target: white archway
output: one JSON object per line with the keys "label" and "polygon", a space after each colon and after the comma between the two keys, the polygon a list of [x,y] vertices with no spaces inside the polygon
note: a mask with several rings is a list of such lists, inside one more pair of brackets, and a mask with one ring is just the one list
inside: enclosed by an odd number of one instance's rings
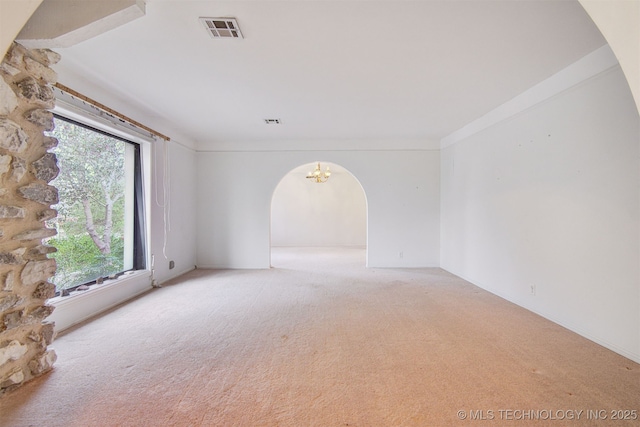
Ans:
{"label": "white archway", "polygon": [[293,169],[283,176],[274,190],[271,198],[270,235],[270,248],[279,247],[321,247],[325,248],[336,247],[367,248],[367,201],[365,191],[356,177],[346,169],[338,164],[321,161],[322,169],[330,167],[332,174],[326,183],[317,183],[305,177],[315,168],[317,161],[301,165]]}

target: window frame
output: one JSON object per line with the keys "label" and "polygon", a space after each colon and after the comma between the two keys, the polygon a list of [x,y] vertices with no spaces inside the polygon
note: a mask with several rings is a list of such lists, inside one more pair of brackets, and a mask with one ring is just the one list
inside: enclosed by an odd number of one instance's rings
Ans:
{"label": "window frame", "polygon": [[[133,173],[134,177],[133,194],[133,231],[132,268],[123,271],[111,276],[118,278],[140,272],[152,273],[151,262],[149,254],[150,250],[149,227],[150,222],[149,203],[150,189],[148,185],[150,174],[149,166],[151,146],[156,140],[149,132],[101,110],[94,106],[65,92],[56,90],[56,105],[52,111],[55,118],[66,121],[84,128],[119,140],[133,147]],[[79,287],[85,285],[91,286],[90,291],[95,287],[96,280],[76,284],[62,292],[57,291],[52,301],[68,295]]]}

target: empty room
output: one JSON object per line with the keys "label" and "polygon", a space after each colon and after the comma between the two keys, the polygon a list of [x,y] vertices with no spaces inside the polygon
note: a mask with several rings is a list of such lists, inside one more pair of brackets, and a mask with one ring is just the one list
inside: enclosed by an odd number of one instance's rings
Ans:
{"label": "empty room", "polygon": [[640,0],[379,0],[13,0],[0,2],[0,383],[0,426],[310,426],[639,425],[640,401]]}

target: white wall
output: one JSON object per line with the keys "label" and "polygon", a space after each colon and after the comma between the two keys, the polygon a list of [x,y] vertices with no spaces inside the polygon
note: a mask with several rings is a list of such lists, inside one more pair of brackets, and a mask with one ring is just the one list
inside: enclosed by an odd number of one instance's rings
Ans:
{"label": "white wall", "polygon": [[263,152],[216,152],[198,153],[197,160],[198,183],[198,206],[197,267],[232,268],[268,268],[270,264],[270,209],[273,192],[284,175],[297,166],[320,159],[343,166],[357,178],[366,193],[368,205],[368,242],[367,265],[371,267],[419,267],[439,265],[439,151],[415,150],[399,151],[285,151]]}
{"label": "white wall", "polygon": [[639,162],[640,120],[626,81],[619,67],[616,66],[552,98],[442,150],[442,267],[492,292],[542,315],[640,363],[640,223]]}
{"label": "white wall", "polygon": [[366,246],[366,200],[363,188],[352,174],[335,164],[321,162],[321,167],[324,172],[328,165],[332,173],[328,182],[318,183],[305,177],[316,168],[316,163],[311,163],[298,167],[284,176],[274,191],[271,206],[271,246],[307,246],[311,247],[344,246]]}
{"label": "white wall", "polygon": [[[175,142],[157,142],[152,156],[152,179],[150,203],[151,222],[150,227],[150,253],[154,255],[155,261],[155,279],[161,283],[195,268],[196,261],[195,244],[197,232],[196,225],[196,203],[197,199],[195,166],[196,160],[196,152]],[[169,261],[174,261],[175,268],[169,269]]]}

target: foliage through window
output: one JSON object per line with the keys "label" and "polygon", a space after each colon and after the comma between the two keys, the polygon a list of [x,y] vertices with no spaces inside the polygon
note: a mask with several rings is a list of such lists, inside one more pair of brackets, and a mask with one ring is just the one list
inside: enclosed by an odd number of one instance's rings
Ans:
{"label": "foliage through window", "polygon": [[141,203],[141,194],[137,194],[137,188],[141,188],[140,166],[139,145],[61,117],[56,116],[54,130],[48,134],[58,139],[58,146],[52,151],[57,155],[60,174],[52,183],[59,190],[59,202],[54,208],[58,210],[58,217],[50,221],[49,226],[57,228],[58,234],[47,241],[58,250],[50,256],[57,260],[57,272],[53,279],[57,291],[63,294],[79,286],[117,275],[125,271],[144,267],[144,257],[140,255],[142,251],[141,216],[136,205]]}

